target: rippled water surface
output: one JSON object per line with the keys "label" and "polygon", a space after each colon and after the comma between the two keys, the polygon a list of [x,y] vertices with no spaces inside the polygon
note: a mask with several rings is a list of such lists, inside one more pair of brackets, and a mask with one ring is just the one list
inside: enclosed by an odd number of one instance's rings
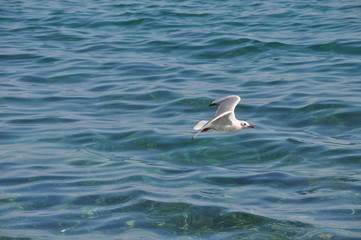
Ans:
{"label": "rippled water surface", "polygon": [[[7,239],[314,239],[361,239],[361,3],[355,0],[307,1],[273,0],[269,1],[217,0],[203,1],[117,1],[113,0],[57,1],[14,0],[1,2],[0,47],[0,239]],[[242,101],[236,110],[237,118],[251,122],[256,128],[233,133],[205,132],[192,141],[194,123],[213,116],[216,108],[207,106],[213,100],[231,94],[242,96]]]}

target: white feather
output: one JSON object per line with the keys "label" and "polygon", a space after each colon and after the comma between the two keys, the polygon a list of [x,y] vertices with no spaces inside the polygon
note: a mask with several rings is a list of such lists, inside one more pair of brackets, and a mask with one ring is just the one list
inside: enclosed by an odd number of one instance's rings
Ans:
{"label": "white feather", "polygon": [[197,131],[201,129],[208,121],[206,120],[202,120],[198,122],[193,128],[193,129]]}

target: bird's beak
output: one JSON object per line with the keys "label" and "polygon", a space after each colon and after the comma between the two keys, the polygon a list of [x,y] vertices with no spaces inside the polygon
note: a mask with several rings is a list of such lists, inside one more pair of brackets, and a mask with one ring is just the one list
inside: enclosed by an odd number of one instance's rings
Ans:
{"label": "bird's beak", "polygon": [[254,128],[255,127],[251,125],[247,126],[250,128]]}

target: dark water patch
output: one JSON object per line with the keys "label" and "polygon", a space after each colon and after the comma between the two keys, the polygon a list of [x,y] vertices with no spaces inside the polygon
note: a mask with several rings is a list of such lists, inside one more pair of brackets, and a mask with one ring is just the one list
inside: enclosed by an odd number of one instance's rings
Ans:
{"label": "dark water patch", "polygon": [[44,35],[39,35],[35,37],[42,41],[47,41],[48,39],[52,39],[52,41],[69,42],[76,42],[80,41],[85,40],[85,37],[78,34],[74,34],[74,32],[70,34],[68,34],[63,32],[53,31],[55,32],[50,32]]}
{"label": "dark water patch", "polygon": [[313,50],[322,52],[326,52],[331,53],[329,52],[334,52],[338,54],[357,55],[359,55],[361,53],[360,48],[361,43],[358,41],[354,42],[345,42],[341,43],[339,42],[335,42],[320,44],[318,44],[308,47]]}
{"label": "dark water patch", "polygon": [[19,54],[3,55],[5,54],[0,55],[0,60],[9,61],[12,63],[21,62],[23,60],[31,60],[38,59],[42,58],[42,56],[33,54],[25,54],[17,53]]}
{"label": "dark water patch", "polygon": [[119,3],[115,4],[110,4],[109,7],[112,8],[112,7],[119,8],[127,8],[125,9],[136,7],[141,7],[141,5],[136,3]]}
{"label": "dark water patch", "polygon": [[213,50],[198,51],[199,53],[195,56],[194,57],[202,59],[209,59],[228,58],[233,58],[248,54],[256,54],[261,52],[261,50],[254,46],[246,46],[248,47],[243,47],[234,49],[230,49],[221,51],[217,50],[211,51]]}
{"label": "dark water patch", "polygon": [[98,206],[108,206],[117,205],[115,206],[123,205],[138,198],[138,196],[144,194],[140,192],[120,192],[122,193],[118,193],[95,195],[89,195],[78,197],[72,201],[73,206],[74,205],[83,205],[85,204],[91,206],[91,205]]}
{"label": "dark water patch", "polygon": [[2,143],[5,144],[18,138],[19,138],[18,134],[15,133],[11,131],[0,131],[0,142],[4,142]]}
{"label": "dark water patch", "polygon": [[37,62],[40,64],[47,64],[59,62],[61,59],[54,57],[45,57],[44,55],[44,57],[40,59],[39,58]]}
{"label": "dark water patch", "polygon": [[92,100],[92,99],[86,97],[76,96],[71,96],[62,95],[58,96],[49,96],[43,97],[40,99],[37,100],[43,102],[64,103],[75,103],[88,102]]}
{"label": "dark water patch", "polygon": [[210,181],[214,184],[242,186],[243,185],[253,185],[253,184],[257,185],[261,184],[261,185],[265,186],[269,185],[275,187],[285,187],[288,185],[292,186],[304,184],[305,178],[293,176],[292,174],[288,174],[283,172],[269,172],[267,173],[254,174],[249,176],[229,177],[206,177],[205,181]]}
{"label": "dark water patch", "polygon": [[[12,236],[14,236],[17,234],[13,233],[9,234],[9,235],[5,233],[2,233],[0,237],[4,240],[16,240],[14,239],[19,240],[31,240],[31,238],[23,237],[16,237],[16,238]],[[9,236],[6,236],[7,235]],[[13,237],[10,237],[11,236]]]}
{"label": "dark water patch", "polygon": [[69,123],[77,121],[74,119],[56,118],[38,118],[36,119],[18,119],[10,120],[9,123],[16,124],[37,124],[46,124],[63,123]]}
{"label": "dark water patch", "polygon": [[102,164],[103,163],[98,161],[82,160],[75,160],[71,162],[71,165],[76,166],[90,166]]}

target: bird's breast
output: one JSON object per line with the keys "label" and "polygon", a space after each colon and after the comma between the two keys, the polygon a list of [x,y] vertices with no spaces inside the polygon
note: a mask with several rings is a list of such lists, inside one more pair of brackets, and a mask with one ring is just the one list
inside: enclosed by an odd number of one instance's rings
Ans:
{"label": "bird's breast", "polygon": [[241,129],[234,127],[236,126],[230,125],[216,125],[212,127],[214,130],[222,132],[233,132],[238,131]]}

